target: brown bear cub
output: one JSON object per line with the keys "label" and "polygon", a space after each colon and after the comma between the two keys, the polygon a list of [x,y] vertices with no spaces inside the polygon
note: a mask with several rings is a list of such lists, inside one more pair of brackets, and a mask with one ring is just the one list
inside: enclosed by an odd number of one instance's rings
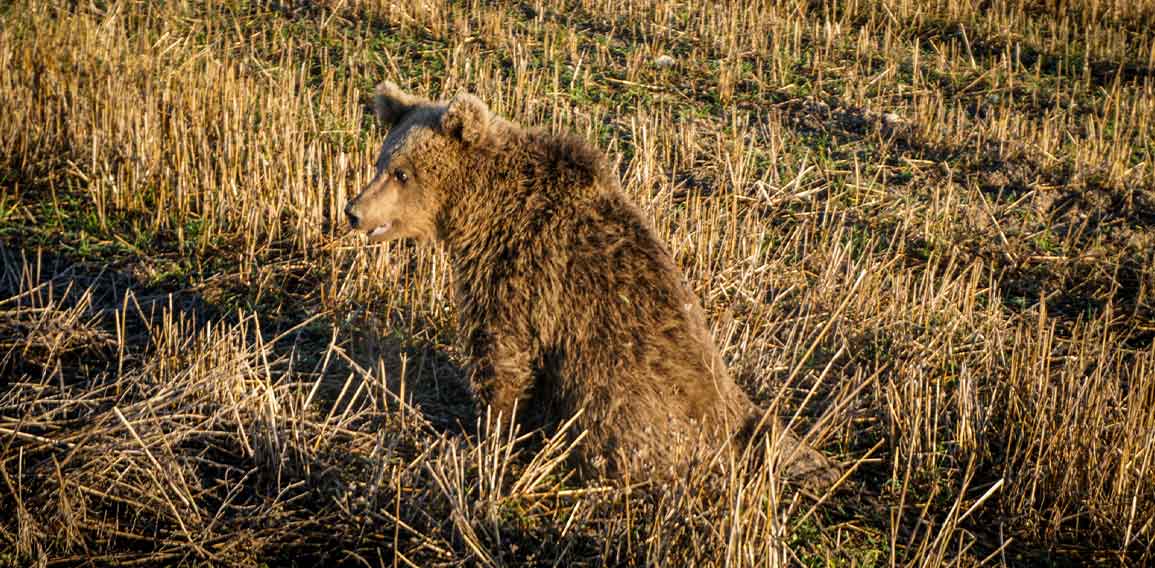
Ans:
{"label": "brown bear cub", "polygon": [[[350,225],[375,241],[408,238],[436,241],[447,250],[453,268],[460,335],[468,354],[470,383],[480,403],[507,417],[517,408],[517,419],[528,428],[555,426],[581,411],[576,430],[586,432],[576,456],[585,471],[610,476],[647,477],[677,471],[693,448],[720,449],[735,435],[752,430],[763,414],[732,381],[710,334],[700,303],[639,210],[626,198],[601,152],[579,139],[522,127],[492,114],[474,95],[462,94],[443,104],[404,93],[393,82],[378,85],[374,102],[377,118],[389,131],[378,158],[374,180],[345,208]],[[786,432],[787,473],[806,482],[829,482],[837,470],[820,454]]]}

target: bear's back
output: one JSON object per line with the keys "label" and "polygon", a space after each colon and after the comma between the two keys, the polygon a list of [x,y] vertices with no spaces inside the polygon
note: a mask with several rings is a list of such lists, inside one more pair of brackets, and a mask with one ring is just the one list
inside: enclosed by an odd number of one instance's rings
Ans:
{"label": "bear's back", "polygon": [[562,276],[542,280],[557,282],[557,305],[548,307],[548,327],[554,332],[544,348],[550,354],[541,383],[550,389],[538,402],[566,407],[557,414],[564,416],[583,408],[583,419],[592,439],[590,443],[608,452],[627,451],[630,460],[655,461],[668,452],[673,439],[696,435],[711,435],[711,442],[735,430],[754,408],[729,377],[707,326],[700,304],[640,211],[614,186],[595,195],[558,220],[559,256],[566,259]]}

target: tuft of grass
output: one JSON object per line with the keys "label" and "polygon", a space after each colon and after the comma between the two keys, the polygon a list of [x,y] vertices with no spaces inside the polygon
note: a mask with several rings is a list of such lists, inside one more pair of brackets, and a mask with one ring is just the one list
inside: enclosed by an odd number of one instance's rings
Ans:
{"label": "tuft of grass", "polygon": [[[1149,2],[865,1],[675,3],[663,0],[518,4],[346,1],[159,3],[126,0],[98,3],[19,0],[0,12],[0,365],[0,565],[71,563],[362,564],[940,565],[1147,563],[1155,552],[1155,304],[1155,160],[1155,8]],[[838,491],[810,496],[779,479],[773,444],[756,460],[692,473],[667,485],[578,483],[566,465],[563,438],[515,431],[472,406],[463,383],[445,258],[435,249],[401,243],[366,248],[342,231],[342,204],[366,183],[380,135],[366,107],[371,86],[385,77],[433,98],[474,90],[496,111],[523,123],[579,133],[603,148],[702,298],[725,356],[745,389],[851,468]]]}

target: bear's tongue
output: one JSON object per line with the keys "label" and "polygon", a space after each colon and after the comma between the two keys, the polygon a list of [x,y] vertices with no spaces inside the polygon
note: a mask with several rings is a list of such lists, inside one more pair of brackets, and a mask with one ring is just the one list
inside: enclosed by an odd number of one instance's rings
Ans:
{"label": "bear's tongue", "polygon": [[373,237],[379,236],[387,232],[391,226],[391,222],[387,221],[378,226],[371,231],[368,236]]}

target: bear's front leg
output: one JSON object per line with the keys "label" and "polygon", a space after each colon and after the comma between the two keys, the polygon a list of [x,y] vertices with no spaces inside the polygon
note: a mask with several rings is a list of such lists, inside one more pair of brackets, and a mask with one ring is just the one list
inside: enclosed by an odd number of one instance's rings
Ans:
{"label": "bear's front leg", "polygon": [[513,415],[516,402],[525,399],[532,385],[531,355],[528,338],[508,331],[480,329],[470,334],[468,350],[470,355],[470,384],[482,410],[487,404],[495,415],[507,420]]}

